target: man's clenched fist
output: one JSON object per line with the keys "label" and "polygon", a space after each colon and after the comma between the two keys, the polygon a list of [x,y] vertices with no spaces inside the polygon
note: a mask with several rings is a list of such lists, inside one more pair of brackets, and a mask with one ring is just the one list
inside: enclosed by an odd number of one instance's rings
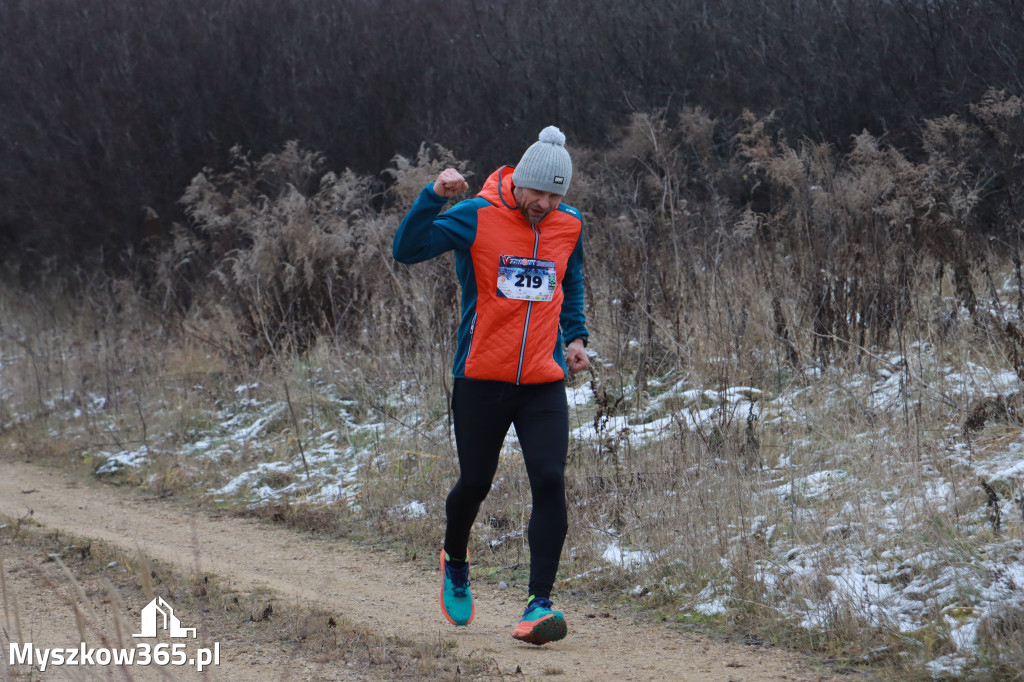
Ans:
{"label": "man's clenched fist", "polygon": [[447,168],[438,175],[433,188],[435,193],[444,198],[451,198],[464,191],[468,190],[468,184],[463,176],[456,170],[452,168]]}

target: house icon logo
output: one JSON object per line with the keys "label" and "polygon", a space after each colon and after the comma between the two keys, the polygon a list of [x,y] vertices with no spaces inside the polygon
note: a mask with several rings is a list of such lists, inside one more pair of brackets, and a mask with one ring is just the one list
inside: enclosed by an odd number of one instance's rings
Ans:
{"label": "house icon logo", "polygon": [[175,638],[191,637],[196,638],[196,628],[183,628],[178,618],[174,616],[172,607],[161,597],[157,597],[141,610],[141,624],[142,632],[132,636],[136,638],[143,638],[156,637],[159,627],[167,631],[170,637]]}

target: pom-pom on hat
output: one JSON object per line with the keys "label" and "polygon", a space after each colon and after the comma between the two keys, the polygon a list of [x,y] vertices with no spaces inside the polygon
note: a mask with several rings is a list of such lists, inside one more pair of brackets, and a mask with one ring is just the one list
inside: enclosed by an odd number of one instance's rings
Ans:
{"label": "pom-pom on hat", "polygon": [[516,186],[563,195],[567,192],[572,176],[572,163],[568,152],[565,148],[565,136],[556,126],[548,126],[542,130],[537,141],[527,149],[513,173],[513,181]]}

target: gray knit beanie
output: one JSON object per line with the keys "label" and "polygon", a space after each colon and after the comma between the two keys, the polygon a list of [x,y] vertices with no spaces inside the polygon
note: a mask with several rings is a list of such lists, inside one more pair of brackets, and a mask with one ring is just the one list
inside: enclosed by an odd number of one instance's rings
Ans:
{"label": "gray knit beanie", "polygon": [[564,195],[568,190],[572,175],[572,164],[569,154],[565,148],[565,136],[556,126],[549,126],[541,131],[538,141],[528,148],[513,173],[513,181],[516,186]]}

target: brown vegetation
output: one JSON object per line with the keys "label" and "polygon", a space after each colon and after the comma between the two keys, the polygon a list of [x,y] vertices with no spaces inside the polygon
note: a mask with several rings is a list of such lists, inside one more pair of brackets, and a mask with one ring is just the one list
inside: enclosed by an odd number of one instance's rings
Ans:
{"label": "brown vegetation", "polygon": [[[792,145],[776,119],[748,114],[725,124],[700,108],[635,114],[608,149],[572,147],[577,168],[570,202],[586,214],[587,312],[595,354],[592,373],[570,383],[595,397],[574,413],[573,429],[587,430],[570,452],[572,518],[562,587],[627,600],[685,626],[715,627],[834,654],[849,662],[881,661],[909,677],[915,664],[952,651],[948,614],[966,614],[984,563],[978,558],[995,535],[1018,542],[1024,527],[1007,509],[1020,493],[1017,479],[980,483],[957,455],[984,456],[999,439],[1021,435],[1015,411],[972,407],[980,396],[948,380],[939,368],[950,364],[964,377],[982,367],[1022,372],[1020,221],[1021,100],[992,90],[965,114],[921,122],[920,154],[907,153],[866,132],[855,137],[849,150],[807,140]],[[403,547],[411,558],[431,556],[454,468],[446,402],[458,295],[449,259],[407,269],[391,260],[390,239],[412,196],[445,165],[460,165],[475,183],[491,169],[436,147],[422,147],[415,158],[394,157],[388,186],[367,175],[330,172],[323,155],[294,143],[256,160],[239,150],[226,168],[197,174],[181,200],[189,219],[175,227],[175,245],[145,264],[157,275],[138,291],[130,279],[65,277],[67,288],[5,295],[0,358],[12,358],[14,380],[0,387],[0,435],[25,443],[30,456],[82,463],[101,443],[146,444],[153,464],[117,475],[171,494],[193,485],[207,491],[262,462],[302,460],[303,468],[265,475],[271,488],[316,483],[306,446],[316,433],[344,434],[332,448],[358,453],[359,499],[306,510],[299,501],[259,512],[297,525],[384,539]],[[933,553],[958,557],[946,602],[920,598],[927,627],[907,633],[881,607],[866,612],[833,589],[840,554],[856,547],[892,567],[885,580],[905,587],[941,572],[919,558]],[[522,572],[529,493],[516,456],[509,456],[481,515],[474,565],[489,578],[512,580]],[[175,452],[227,406],[243,405],[234,387],[244,381],[285,406],[262,431],[215,462]],[[1010,608],[987,616],[982,630],[983,670],[1020,669],[1019,614]],[[607,566],[597,538],[648,553],[636,566]],[[883,500],[904,495],[916,501],[895,521],[873,515]],[[727,612],[700,616],[692,607],[716,589],[729,598]],[[785,612],[794,604],[818,603],[813,627],[803,628]],[[951,483],[953,500],[920,494],[938,473]],[[872,545],[895,522],[907,528],[896,546]],[[759,406],[778,399],[800,418],[786,419]],[[84,430],[47,435],[71,413]],[[745,391],[742,411],[718,392],[738,387]],[[395,513],[414,500],[425,505],[424,517]],[[241,493],[224,501],[247,509],[253,501]],[[872,388],[878,377],[892,379],[888,393]]]}
{"label": "brown vegetation", "polygon": [[[773,110],[790,144],[806,139],[848,150],[850,139],[864,132],[900,149],[914,145],[920,121],[950,114],[961,118],[992,87],[1020,96],[1024,16],[1018,2],[957,0],[681,1],[627,5],[615,0],[565,0],[556,10],[535,1],[510,6],[473,0],[402,2],[305,0],[80,2],[37,0],[4,2],[0,9],[0,137],[7,147],[0,159],[0,256],[30,279],[46,259],[138,267],[130,257],[155,239],[162,245],[180,212],[174,201],[200,167],[224,168],[235,145],[262,157],[292,138],[325,154],[331,167],[375,174],[396,152],[410,157],[424,140],[446,146],[486,168],[513,161],[543,125],[559,123],[577,146],[602,147],[631,114],[667,106],[670,122],[689,107],[702,106],[716,121],[735,121],[745,109],[763,117]],[[686,158],[719,153],[734,131],[720,131]],[[1000,174],[1018,166],[1011,153],[999,156]],[[980,159],[993,145],[986,131],[975,150]],[[999,178],[980,197],[1001,191]]]}

